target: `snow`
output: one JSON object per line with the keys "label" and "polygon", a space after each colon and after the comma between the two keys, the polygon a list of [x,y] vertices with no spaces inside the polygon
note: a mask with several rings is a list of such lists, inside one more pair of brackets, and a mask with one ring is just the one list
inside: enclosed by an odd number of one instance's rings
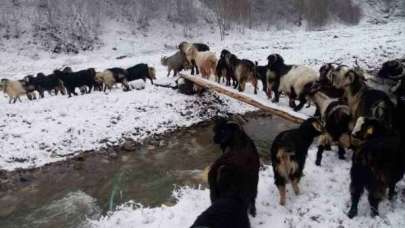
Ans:
{"label": "snow", "polygon": [[[216,104],[214,95],[209,94],[202,98],[182,95],[170,89],[154,87],[147,82],[144,90],[134,90],[127,93],[118,88],[107,94],[97,92],[87,95],[68,98],[60,96],[52,97],[30,102],[24,98],[22,103],[9,105],[6,98],[0,97],[0,147],[2,151],[0,155],[0,169],[9,171],[21,168],[32,168],[62,160],[88,150],[95,150],[110,145],[120,144],[124,138],[130,138],[140,142],[152,134],[161,133],[190,125],[210,118],[219,112],[244,113],[255,109],[234,100],[220,96],[225,103],[221,105]],[[353,65],[354,59],[358,57],[360,65],[369,68],[378,68],[385,60],[401,57],[405,51],[405,22],[398,20],[382,25],[373,25],[364,23],[355,27],[345,27],[341,26],[322,31],[289,30],[277,31],[255,31],[247,30],[242,34],[231,34],[223,41],[218,41],[219,35],[208,31],[196,31],[194,41],[207,42],[217,54],[223,47],[235,53],[242,58],[247,58],[265,64],[267,56],[272,53],[280,53],[288,63],[305,64],[317,69],[325,62],[336,62]],[[351,221],[344,215],[348,209],[349,197],[348,187],[350,162],[337,160],[335,154],[325,155],[322,167],[315,167],[314,162],[315,153],[311,149],[305,171],[306,175],[301,182],[302,195],[294,196],[289,190],[287,207],[278,206],[278,193],[273,183],[273,173],[269,167],[260,172],[259,194],[257,202],[258,217],[250,219],[253,227],[405,227],[405,198],[403,192],[392,205],[386,201],[381,205],[381,217],[371,220],[368,215],[369,209],[364,196],[359,209],[359,216]],[[163,84],[173,82],[174,78],[166,78],[166,69],[159,64],[161,55],[169,55],[175,52],[175,45],[184,39],[179,33],[165,34],[165,23],[155,26],[162,27],[162,32],[155,32],[147,36],[137,34],[136,36],[122,28],[112,26],[105,34],[103,40],[106,45],[100,50],[72,55],[54,55],[30,48],[13,51],[10,47],[0,54],[0,70],[2,77],[18,79],[28,74],[41,72],[50,73],[53,69],[66,65],[70,66],[75,70],[91,67],[101,70],[114,66],[119,67],[128,67],[143,61],[157,68],[158,83]],[[184,187],[173,192],[178,201],[176,205],[169,207],[145,208],[141,206],[125,205],[98,220],[88,221],[94,227],[188,227],[198,215],[209,205],[208,190]],[[256,98],[263,102],[269,102],[262,91]],[[279,104],[288,110],[285,99]],[[253,96],[252,88],[248,87],[247,95]],[[307,115],[312,113],[311,108],[302,112]],[[399,188],[403,190],[405,182],[401,182]],[[212,103],[207,110],[206,102]],[[120,56],[128,56],[123,59],[116,59]],[[13,43],[17,48],[19,43]]]}
{"label": "snow", "polygon": [[[316,151],[313,147],[309,152],[303,177],[300,183],[301,192],[300,196],[295,196],[290,185],[287,185],[287,201],[286,206],[279,206],[279,193],[273,182],[274,178],[272,167],[267,166],[260,172],[257,202],[256,200],[257,214],[256,218],[250,217],[251,225],[254,228],[278,227],[276,228],[292,227],[405,227],[405,197],[403,193],[391,203],[386,200],[380,204],[380,217],[372,219],[369,214],[370,211],[365,193],[359,205],[359,216],[349,220],[346,214],[349,209],[350,201],[349,185],[350,181],[349,175],[350,165],[349,158],[345,161],[338,160],[336,153],[331,152],[325,154],[322,168],[314,165],[316,158]],[[118,227],[122,228],[137,227],[148,228],[171,227],[185,228],[191,226],[196,217],[210,205],[209,190],[200,188],[196,189],[185,187],[173,191],[173,197],[177,198],[177,203],[170,207],[164,206],[156,208],[145,208],[140,205],[128,203],[98,220],[89,220],[87,226],[101,228]],[[405,186],[405,180],[396,186],[402,190]]]}

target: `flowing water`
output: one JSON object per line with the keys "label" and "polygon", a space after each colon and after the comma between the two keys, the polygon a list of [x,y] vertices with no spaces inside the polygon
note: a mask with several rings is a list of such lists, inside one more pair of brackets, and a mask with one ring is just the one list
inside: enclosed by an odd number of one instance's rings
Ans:
{"label": "flowing water", "polygon": [[[80,227],[85,224],[86,218],[97,218],[118,205],[131,200],[150,206],[157,206],[172,203],[171,193],[176,186],[197,186],[203,184],[201,177],[201,171],[215,160],[221,153],[220,148],[212,143],[212,133],[213,122],[209,121],[189,128],[180,130],[159,139],[158,143],[139,146],[129,151],[115,151],[116,156],[112,157],[104,154],[95,152],[86,156],[51,165],[22,174],[16,173],[19,181],[18,187],[11,189],[0,189],[0,227],[4,228],[67,227]],[[249,136],[253,138],[263,159],[267,159],[269,149],[273,139],[281,131],[293,127],[294,125],[275,117],[256,114],[252,114],[245,117],[249,120],[244,127]]]}

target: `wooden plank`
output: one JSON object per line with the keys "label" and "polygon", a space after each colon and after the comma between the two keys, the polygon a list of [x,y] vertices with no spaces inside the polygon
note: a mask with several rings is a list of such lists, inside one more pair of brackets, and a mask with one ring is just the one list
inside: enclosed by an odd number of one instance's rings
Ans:
{"label": "wooden plank", "polygon": [[210,80],[204,79],[198,76],[193,76],[182,74],[180,74],[180,77],[193,82],[198,85],[225,95],[253,106],[289,121],[296,123],[302,123],[306,119],[304,115],[299,113],[294,113],[279,109],[273,105],[265,104],[269,102],[263,102],[248,96],[248,95],[238,91],[229,87],[226,87],[215,82]]}

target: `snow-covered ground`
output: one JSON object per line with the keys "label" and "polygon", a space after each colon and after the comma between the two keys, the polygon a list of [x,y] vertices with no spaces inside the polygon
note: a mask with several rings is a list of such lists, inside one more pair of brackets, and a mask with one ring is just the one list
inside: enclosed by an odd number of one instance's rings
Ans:
{"label": "snow-covered ground", "polygon": [[[25,99],[22,103],[9,105],[6,98],[0,97],[0,170],[13,170],[19,168],[39,167],[45,164],[65,159],[67,156],[113,144],[119,144],[123,138],[130,138],[139,141],[151,134],[190,125],[211,117],[218,111],[223,112],[243,113],[255,109],[220,95],[225,104],[221,105],[212,102],[215,98],[208,94],[204,99],[182,95],[170,89],[154,87],[147,83],[145,90],[126,92],[116,89],[108,94],[97,92],[87,95],[69,98],[58,96],[30,102]],[[207,42],[217,54],[225,47],[242,58],[247,58],[265,64],[266,57],[272,53],[280,53],[288,63],[307,64],[317,69],[324,62],[337,62],[353,65],[354,57],[359,58],[359,64],[365,67],[376,68],[386,60],[403,56],[405,52],[405,21],[398,21],[383,25],[364,24],[354,27],[338,27],[323,31],[247,31],[243,34],[233,34],[227,37],[225,41],[218,41],[218,35],[206,31],[195,34],[194,41]],[[345,215],[349,203],[348,178],[349,162],[335,160],[334,156],[326,157],[322,168],[314,166],[314,154],[312,150],[302,183],[303,194],[297,197],[290,194],[287,207],[278,206],[278,194],[273,184],[272,171],[268,168],[261,172],[258,203],[258,217],[251,220],[253,227],[401,227],[405,226],[405,213],[403,192],[393,205],[384,202],[381,211],[382,217],[374,219],[368,218],[368,208],[365,201],[361,204],[359,217],[349,221]],[[155,66],[157,70],[158,82],[163,84],[174,81],[166,78],[166,69],[159,64],[161,55],[168,55],[175,52],[175,45],[184,39],[175,32],[168,36],[166,31],[145,36],[127,33],[124,29],[116,28],[106,33],[104,40],[108,41],[105,47],[99,50],[70,56],[50,55],[37,50],[21,49],[17,52],[7,47],[0,55],[0,67],[1,77],[14,78],[21,78],[26,75],[39,72],[50,73],[53,69],[66,65],[70,66],[75,70],[91,67],[101,70],[110,67],[126,67],[142,62]],[[209,205],[208,190],[184,188],[174,193],[179,202],[174,206],[148,209],[126,206],[97,221],[91,221],[94,227],[188,227],[199,213]],[[206,102],[213,103],[206,109]],[[259,96],[264,100],[265,96],[262,92]],[[123,59],[116,59],[120,56],[127,56]],[[404,189],[403,181],[399,188]],[[252,94],[252,88],[246,92]]]}
{"label": "snow-covered ground", "polygon": [[[273,227],[277,228],[306,227],[320,228],[345,227],[368,227],[372,228],[391,227],[399,228],[405,226],[405,191],[401,192],[399,197],[391,203],[386,199],[380,206],[380,216],[372,219],[369,214],[370,210],[365,193],[359,205],[359,216],[349,220],[346,214],[349,210],[350,202],[349,184],[350,180],[349,175],[350,165],[349,158],[345,161],[338,160],[336,153],[325,153],[322,167],[315,167],[316,151],[313,147],[309,152],[303,177],[300,183],[301,191],[300,196],[295,196],[290,185],[287,186],[287,201],[286,206],[279,206],[279,194],[274,182],[272,167],[267,166],[260,173],[257,199],[256,204],[258,213],[255,218],[250,217],[252,228],[264,228]],[[124,205],[115,211],[97,221],[89,221],[88,227],[107,228],[119,227],[124,228],[142,227],[147,228],[190,227],[199,214],[210,206],[209,189],[194,189],[186,187],[173,191],[173,196],[178,200],[175,206],[170,207],[164,206],[156,208],[145,208],[139,205],[133,204]],[[405,180],[396,186],[402,191],[405,187]]]}

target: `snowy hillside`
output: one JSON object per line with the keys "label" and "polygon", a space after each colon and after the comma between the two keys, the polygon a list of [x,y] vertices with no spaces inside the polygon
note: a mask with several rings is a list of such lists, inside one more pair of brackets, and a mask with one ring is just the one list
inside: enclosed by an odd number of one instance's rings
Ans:
{"label": "snowy hillside", "polygon": [[171,34],[173,28],[186,38],[196,37],[196,32],[202,30],[220,32],[222,36],[231,33],[244,31],[250,29],[265,31],[276,29],[303,29],[318,30],[329,26],[342,25],[351,26],[366,22],[371,23],[385,23],[405,16],[405,2],[401,0],[313,0],[309,1],[299,0],[183,0],[156,0],[152,1],[144,0],[137,1],[119,0],[73,0],[69,1],[61,0],[4,0],[0,6],[0,51],[22,51],[28,48],[34,47],[54,53],[75,53],[94,50],[103,46],[108,40],[104,39],[105,30],[115,29],[109,25],[113,23],[136,35],[147,36],[157,32],[162,32],[166,35]]}

